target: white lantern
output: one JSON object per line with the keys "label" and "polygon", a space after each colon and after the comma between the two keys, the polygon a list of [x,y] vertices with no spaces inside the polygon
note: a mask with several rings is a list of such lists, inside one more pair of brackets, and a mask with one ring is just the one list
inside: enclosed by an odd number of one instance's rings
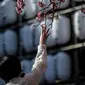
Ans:
{"label": "white lantern", "polygon": [[23,26],[20,30],[20,35],[21,43],[23,46],[26,52],[31,52],[33,49],[33,43],[32,30],[30,26],[28,25]]}
{"label": "white lantern", "polygon": [[[0,28],[3,24],[3,16],[2,18],[3,14],[3,8],[0,7]],[[1,2],[0,4],[1,6]]]}
{"label": "white lantern", "polygon": [[[59,16],[59,19],[56,19],[54,18],[52,26],[52,29],[50,29],[51,34],[49,36],[46,42],[47,46],[50,47],[55,46],[57,44],[66,44],[70,39],[70,34],[71,36],[70,29],[70,21],[67,17],[63,16]],[[39,39],[41,31],[41,24],[45,24],[45,21],[42,21],[40,25],[37,27],[36,27],[35,31],[36,29],[35,34],[35,44],[37,47],[39,43]],[[46,22],[47,29],[51,27],[49,26],[51,23],[52,19],[47,19]]]}
{"label": "white lantern", "polygon": [[3,33],[0,33],[0,57],[4,56],[4,37]]}
{"label": "white lantern", "polygon": [[36,4],[34,0],[25,0],[25,7],[24,11],[25,15],[24,18],[27,19],[34,17],[35,17],[35,16],[37,13]]}
{"label": "white lantern", "polygon": [[63,80],[68,80],[70,78],[71,72],[71,60],[69,55],[63,52],[60,52],[53,57],[55,57],[56,65],[56,69],[57,77],[62,80],[65,81]]}
{"label": "white lantern", "polygon": [[7,53],[7,54],[12,55],[16,54],[17,50],[17,35],[14,31],[10,30],[6,30],[4,34],[4,37],[5,49]]}
{"label": "white lantern", "polygon": [[80,39],[85,39],[85,22],[84,24],[85,20],[85,14],[80,11],[82,10],[80,10],[76,12],[73,17],[74,25],[74,31],[76,36]]}
{"label": "white lantern", "polygon": [[17,15],[15,7],[16,7],[16,3],[12,0],[2,0],[4,1],[0,2],[0,17],[1,15],[0,19],[1,17],[0,22],[2,22],[0,25],[3,25],[15,23],[17,19]]}
{"label": "white lantern", "polygon": [[31,61],[26,59],[25,59],[21,61],[21,67],[24,73],[30,73],[31,71]]}
{"label": "white lantern", "polygon": [[56,70],[55,65],[55,61],[53,56],[52,55],[48,55],[47,60],[47,68],[45,74],[45,78],[49,84],[54,83],[56,79],[56,72],[55,68]]}
{"label": "white lantern", "polygon": [[70,33],[71,35],[70,30],[70,21],[67,17],[63,16],[59,16],[59,19],[56,19],[54,18],[52,30],[53,33],[52,34],[53,38],[57,44],[66,44],[70,39]]}
{"label": "white lantern", "polygon": [[38,26],[37,27],[33,29],[34,38],[34,42],[36,49],[39,44],[39,40],[41,32],[41,30],[40,25]]}
{"label": "white lantern", "polygon": [[[49,35],[47,40],[46,43],[48,47],[51,47],[56,45],[55,39],[53,39],[53,33],[54,35],[53,29],[51,29],[48,31],[52,34]],[[51,24],[52,20],[53,19],[47,19],[46,24],[48,30],[48,28],[51,28],[51,26],[48,26]],[[40,23],[42,24],[46,23],[45,22]]]}
{"label": "white lantern", "polygon": [[0,78],[0,85],[6,85],[6,84],[4,80]]}

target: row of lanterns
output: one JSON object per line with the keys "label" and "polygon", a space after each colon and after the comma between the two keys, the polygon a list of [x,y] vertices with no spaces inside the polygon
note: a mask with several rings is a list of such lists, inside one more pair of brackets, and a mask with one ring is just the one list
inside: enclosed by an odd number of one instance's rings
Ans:
{"label": "row of lanterns", "polygon": [[[71,76],[71,59],[69,55],[67,53],[63,52],[58,52],[57,54],[53,55],[48,55],[47,58],[47,68],[45,74],[44,73],[41,79],[41,82],[45,82],[42,80],[46,80],[49,84],[53,83],[58,79],[62,80],[60,81],[65,81],[69,79]],[[33,65],[34,63],[35,58],[31,59],[33,60],[27,60],[25,59],[21,61],[21,65],[24,72],[26,73],[30,73]]]}
{"label": "row of lanterns", "polygon": [[[67,17],[63,16],[59,16],[59,19],[54,18],[53,23],[53,25],[51,31],[50,29],[51,33],[46,42],[47,46],[47,47],[51,47],[56,45],[57,44],[65,44],[70,40],[71,36],[70,20]],[[28,52],[32,51],[37,48],[37,47],[39,43],[39,39],[41,31],[41,27],[40,25],[43,24],[44,22],[43,20],[39,25],[34,28],[32,28],[32,25],[24,25],[24,26],[20,28],[20,36],[19,36],[21,41],[20,41],[22,45],[26,52]],[[15,31],[8,29],[10,30],[7,30],[3,33],[0,32],[0,55],[3,55],[4,53],[4,48],[5,50],[8,54],[12,54],[11,55],[16,53],[17,47],[17,35]],[[73,17],[74,30],[75,34],[77,37],[78,38],[82,40],[83,39],[85,39],[85,31],[84,24],[85,26],[84,22],[85,20],[85,16],[84,12],[83,14],[80,10],[76,12]],[[47,29],[49,25],[50,22],[51,24],[51,19],[47,19],[46,25],[47,23]]]}
{"label": "row of lanterns", "polygon": [[[53,24],[53,28],[49,31],[51,31],[51,33],[47,40],[46,45],[47,43],[47,47],[51,47],[56,45],[57,44],[66,44],[70,39],[70,22],[68,18],[64,16],[60,16],[60,18],[58,19],[54,19]],[[39,25],[34,28],[32,28],[32,25],[23,25],[25,26],[21,27],[19,32],[20,36],[19,35],[21,44],[22,45],[26,52],[28,52],[32,51],[36,49],[39,43],[39,39],[41,31],[41,26]],[[5,50],[7,53],[7,54],[11,54],[12,55],[16,53],[17,49],[17,41],[18,43],[17,39],[17,35],[15,31],[9,29],[7,30],[3,33],[0,33],[0,55],[3,55],[4,53],[4,48]],[[51,24],[51,19],[47,19],[47,26],[48,26],[50,22]],[[43,20],[40,24],[44,23],[44,22]]]}

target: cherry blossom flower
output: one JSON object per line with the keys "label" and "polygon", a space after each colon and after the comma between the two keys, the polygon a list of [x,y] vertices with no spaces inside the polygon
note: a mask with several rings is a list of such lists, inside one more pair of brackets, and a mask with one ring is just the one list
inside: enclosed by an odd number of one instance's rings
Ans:
{"label": "cherry blossom flower", "polygon": [[37,17],[41,18],[42,16],[43,18],[43,13],[42,12],[38,12]]}
{"label": "cherry blossom flower", "polygon": [[54,10],[59,8],[58,5],[57,6],[55,2],[52,2],[51,4],[51,8]]}
{"label": "cherry blossom flower", "polygon": [[40,12],[42,11],[38,12],[36,19],[37,21],[41,21],[45,18],[46,14],[45,12]]}
{"label": "cherry blossom flower", "polygon": [[36,4],[40,7],[42,8],[46,5],[42,2],[40,1]]}
{"label": "cherry blossom flower", "polygon": [[24,9],[24,5],[25,5],[23,0],[17,0],[16,4],[17,2],[16,6],[16,10],[18,14],[21,14],[23,9]]}
{"label": "cherry blossom flower", "polygon": [[[37,13],[37,15],[36,20],[39,21],[45,20],[46,22],[46,17],[47,15],[46,12],[47,14],[46,9],[48,9],[50,6],[51,8],[52,13],[53,11],[52,16],[52,22],[53,22],[54,15],[54,11],[60,7],[60,5],[58,5],[65,2],[65,0],[49,0],[50,2],[48,6],[46,8],[45,5],[42,1],[40,1],[36,4],[43,9],[41,10]],[[57,1],[60,2],[62,3],[58,3],[57,3]],[[52,25],[52,23],[50,24]],[[41,26],[43,26],[42,24]],[[43,11],[43,12],[42,13],[42,11]],[[57,15],[57,17],[58,17],[58,16]],[[51,26],[51,27],[52,27],[53,26]]]}

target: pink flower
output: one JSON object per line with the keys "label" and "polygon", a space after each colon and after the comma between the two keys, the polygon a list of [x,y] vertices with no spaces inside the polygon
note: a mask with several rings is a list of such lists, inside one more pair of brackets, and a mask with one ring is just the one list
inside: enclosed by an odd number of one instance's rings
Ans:
{"label": "pink flower", "polygon": [[51,7],[51,8],[55,10],[55,9],[59,8],[57,4],[54,2],[52,2]]}
{"label": "pink flower", "polygon": [[18,14],[21,14],[22,12],[22,10],[16,7],[16,10]]}
{"label": "pink flower", "polygon": [[85,8],[83,8],[82,7],[81,12],[85,14]]}
{"label": "pink flower", "polygon": [[40,0],[37,4],[39,7],[43,8],[45,6],[44,3],[43,4]]}
{"label": "pink flower", "polygon": [[23,0],[17,0],[16,4],[17,2],[16,6],[16,10],[18,14],[21,14],[23,7],[24,9],[24,5],[25,5]]}
{"label": "pink flower", "polygon": [[37,21],[41,21],[46,17],[46,13],[44,11],[44,13],[40,11],[41,12],[38,12],[36,19]]}
{"label": "pink flower", "polygon": [[44,16],[42,12],[38,12],[37,17],[39,18],[44,17]]}

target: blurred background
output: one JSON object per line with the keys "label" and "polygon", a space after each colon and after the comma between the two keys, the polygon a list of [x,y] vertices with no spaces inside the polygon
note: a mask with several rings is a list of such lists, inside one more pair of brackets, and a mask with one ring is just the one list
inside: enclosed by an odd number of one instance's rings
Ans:
{"label": "blurred background", "polygon": [[[53,27],[51,30],[51,34],[47,40],[46,42],[48,54],[47,65],[48,66],[46,71],[42,77],[40,83],[40,85],[48,85],[67,84],[77,84],[75,85],[85,84],[84,82],[85,80],[85,60],[84,62],[85,51],[85,9],[84,11],[83,9],[84,13],[80,10],[84,7],[85,7],[85,1],[83,0],[65,0],[65,2],[61,4],[59,9],[55,11],[55,13],[59,12],[59,19],[54,18],[53,23]],[[0,0],[0,57],[9,55],[10,56],[11,55],[19,58],[21,62],[22,70],[26,73],[30,73],[31,71],[31,69],[35,59],[37,51],[37,47],[39,43],[39,39],[41,30],[40,23],[39,25],[38,23],[35,18],[40,9],[39,8],[36,3],[40,0],[25,0],[25,7],[24,12],[20,15],[18,15],[15,9],[16,5],[16,0]],[[47,5],[49,4],[49,0],[43,0],[45,5]],[[5,85],[5,83],[4,81],[0,79],[0,85]],[[50,18],[47,18],[47,21],[46,26],[47,24],[47,27],[51,20]],[[38,24],[37,26],[35,27],[32,26],[36,24]],[[44,21],[40,22],[43,23],[43,22]]]}

